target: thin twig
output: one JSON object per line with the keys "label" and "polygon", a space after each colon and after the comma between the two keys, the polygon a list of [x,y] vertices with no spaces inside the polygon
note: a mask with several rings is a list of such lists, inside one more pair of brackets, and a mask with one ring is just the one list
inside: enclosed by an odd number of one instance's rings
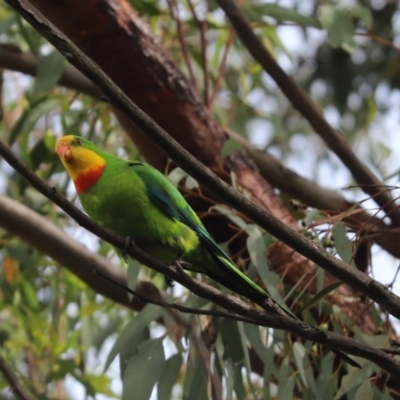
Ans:
{"label": "thin twig", "polygon": [[[367,184],[367,186],[363,186],[363,190],[371,196],[377,195],[376,186],[382,184],[369,168],[363,163],[359,159],[354,153],[343,135],[332,127],[327,121],[317,106],[297,83],[285,73],[274,58],[266,48],[260,38],[254,33],[253,29],[245,16],[233,0],[217,0],[217,2],[224,11],[232,24],[241,40],[255,60],[257,60],[266,72],[272,77],[295,108],[301,113],[314,129],[317,134],[321,136],[329,147],[339,158],[352,174],[356,181],[361,184]],[[375,201],[388,215],[393,222],[400,227],[400,212],[395,205],[391,203],[392,198],[389,193],[380,193],[375,197]]]}
{"label": "thin twig", "polygon": [[206,106],[209,106],[209,74],[207,54],[207,39],[206,35],[207,29],[207,20],[200,20],[197,14],[194,6],[191,0],[187,0],[192,13],[193,17],[197,24],[200,32],[201,48],[202,59],[203,79],[204,102]]}
{"label": "thin twig", "polygon": [[197,83],[189,53],[188,47],[185,40],[184,35],[182,24],[178,14],[180,14],[176,4],[175,0],[167,0],[171,15],[175,22],[176,22],[179,41],[181,46],[183,56],[187,67],[189,72],[190,80],[194,89],[197,90]]}
{"label": "thin twig", "polygon": [[11,392],[17,397],[22,400],[39,400],[29,392],[27,390],[20,381],[17,376],[12,369],[8,364],[4,358],[0,354],[0,370],[2,374],[9,384]]}
{"label": "thin twig", "polygon": [[209,108],[212,109],[212,107],[216,99],[224,77],[226,68],[228,55],[235,36],[235,31],[231,28],[228,35],[228,39],[223,52],[222,58],[217,77],[209,103]]}
{"label": "thin twig", "polygon": [[260,324],[251,319],[242,317],[234,314],[228,313],[221,311],[205,310],[189,307],[184,306],[176,303],[171,303],[164,301],[148,297],[116,281],[98,270],[95,270],[92,272],[116,286],[133,295],[139,298],[139,300],[156,305],[164,308],[177,310],[183,313],[193,314],[198,315],[204,315],[216,317],[221,317],[257,325]]}

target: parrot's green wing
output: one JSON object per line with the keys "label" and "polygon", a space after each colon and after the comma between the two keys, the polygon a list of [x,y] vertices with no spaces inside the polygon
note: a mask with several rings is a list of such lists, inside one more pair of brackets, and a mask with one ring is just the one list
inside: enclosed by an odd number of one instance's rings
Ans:
{"label": "parrot's green wing", "polygon": [[[145,164],[141,163],[137,163],[133,166],[136,174],[142,179],[146,186],[148,195],[153,202],[161,209],[173,218],[185,224],[198,234],[201,241],[205,246],[213,257],[217,259],[219,265],[223,265],[228,271],[221,269],[220,271],[208,270],[205,264],[205,270],[212,277],[216,275],[224,276],[224,272],[230,272],[235,274],[237,278],[243,280],[254,290],[263,296],[265,299],[269,297],[267,293],[257,285],[241,271],[236,266],[230,258],[221,248],[207,231],[196,214],[190,207],[181,194],[166,177],[156,170]],[[226,276],[227,280],[230,277]]]}
{"label": "parrot's green wing", "polygon": [[[270,296],[260,287],[242,272],[214,240],[207,231],[199,218],[187,203],[181,194],[165,176],[149,165],[137,162],[138,163],[130,163],[136,173],[146,185],[148,196],[158,207],[170,216],[189,227],[198,234],[201,242],[207,249],[210,254],[216,261],[215,265],[211,268],[205,263],[204,268],[204,272],[212,278],[223,285],[255,301],[262,306]],[[273,300],[274,302],[293,318],[298,319],[287,307]]]}

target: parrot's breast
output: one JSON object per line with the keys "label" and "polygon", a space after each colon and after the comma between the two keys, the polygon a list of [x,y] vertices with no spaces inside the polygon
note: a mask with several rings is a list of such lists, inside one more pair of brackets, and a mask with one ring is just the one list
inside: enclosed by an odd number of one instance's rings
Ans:
{"label": "parrot's breast", "polygon": [[165,262],[170,262],[187,253],[193,252],[199,246],[200,242],[198,235],[189,227],[169,215],[158,207],[150,198],[147,193],[147,189],[141,178],[128,168],[126,163],[121,160],[121,163],[107,164],[99,180],[88,190],[80,194],[80,199],[85,210],[90,217],[122,236],[131,238],[139,247]]}

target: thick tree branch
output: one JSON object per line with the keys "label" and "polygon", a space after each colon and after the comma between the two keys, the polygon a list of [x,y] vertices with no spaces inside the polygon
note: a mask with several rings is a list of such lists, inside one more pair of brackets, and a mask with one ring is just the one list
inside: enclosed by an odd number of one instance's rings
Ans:
{"label": "thick tree branch", "polygon": [[[126,274],[112,265],[103,258],[92,252],[74,240],[68,237],[65,233],[50,222],[22,204],[5,196],[0,195],[0,225],[9,232],[20,237],[25,241],[67,268],[81,279],[96,292],[137,311],[141,310],[146,304],[136,298],[129,300],[127,294],[93,274],[94,268],[121,285],[126,285]],[[135,290],[141,295],[159,300],[163,298],[159,289],[150,282],[138,281]]]}
{"label": "thick tree branch", "polygon": [[259,325],[288,331],[307,340],[324,345],[328,347],[370,360],[391,374],[396,376],[400,375],[400,363],[383,351],[369,345],[335,333],[315,328],[292,318],[283,313],[279,313],[275,308],[271,308],[269,312],[257,309],[237,298],[223,293],[211,286],[192,278],[175,266],[160,262],[133,245],[130,249],[126,249],[125,238],[121,237],[108,229],[101,226],[93,221],[78,209],[56,190],[48,185],[20,162],[1,141],[0,144],[0,153],[6,161],[28,181],[37,190],[56,204],[79,224],[91,232],[120,249],[125,251],[131,257],[180,283],[194,293],[232,312],[251,320]]}
{"label": "thick tree branch", "polygon": [[[223,182],[181,146],[126,96],[118,86],[90,59],[84,54],[66,37],[25,0],[6,0],[15,10],[50,41],[66,58],[83,72],[99,86],[110,100],[112,104],[129,117],[131,121],[147,135],[179,165],[202,184],[208,188],[221,199],[242,213],[277,238],[321,267],[340,280],[360,291],[371,299],[379,304],[388,312],[400,319],[400,298],[391,292],[387,288],[364,273],[357,270],[328,253],[322,248],[288,227],[284,223],[253,203],[230,186]],[[13,156],[4,145],[1,145],[2,153],[13,165],[17,169]],[[175,279],[177,273],[172,267],[161,272]],[[102,238],[109,241],[112,236],[103,235]],[[19,170],[27,178],[31,177],[23,170]],[[59,201],[59,197],[52,196],[53,201]],[[47,190],[46,195],[51,196],[51,190]],[[121,242],[118,248],[123,247]],[[74,211],[70,212],[75,215]]]}
{"label": "thick tree branch", "polygon": [[234,27],[237,34],[250,53],[260,64],[263,68],[275,81],[292,104],[306,119],[314,129],[317,134],[321,136],[330,148],[340,159],[349,170],[364,191],[374,198],[377,203],[386,213],[396,226],[400,226],[400,210],[388,191],[382,191],[383,184],[366,165],[362,163],[354,153],[343,135],[334,129],[326,120],[316,105],[294,80],[287,75],[278,64],[265,47],[260,39],[254,32],[250,24],[233,0],[217,0],[217,2],[224,11]]}
{"label": "thick tree branch", "polygon": [[[331,215],[347,211],[356,205],[346,200],[335,191],[323,188],[311,180],[302,177],[282,164],[279,160],[267,153],[260,150],[236,133],[228,130],[228,135],[233,139],[241,143],[258,168],[262,176],[273,186],[280,190],[312,207],[327,211]],[[382,220],[372,216],[365,211],[353,215],[349,223],[356,228],[361,228],[372,235],[372,240],[395,257],[400,258],[400,249],[393,237],[395,233],[391,233],[389,228]],[[37,68],[37,59],[29,53],[24,53],[17,47],[0,44],[0,68],[6,68],[35,76]],[[102,94],[95,84],[85,77],[81,72],[71,65],[67,65],[58,84],[97,98]],[[379,235],[373,235],[376,231]]]}
{"label": "thick tree branch", "polygon": [[[21,72],[29,75],[36,76],[37,72],[37,59],[32,54],[21,51],[17,46],[13,46],[2,44],[0,44],[0,67]],[[74,67],[70,65],[66,65],[60,78],[58,83],[68,88],[82,92],[98,99],[102,93],[101,92],[96,85],[95,85]]]}
{"label": "thick tree branch", "polygon": [[[196,91],[162,46],[149,31],[147,24],[132,7],[128,0],[93,0],[89,1],[75,0],[29,0],[31,4],[48,19],[99,66],[136,104],[176,138],[186,149],[209,167],[218,167],[222,145],[226,138],[226,134],[209,109],[205,107]],[[117,118],[146,160],[163,172],[167,163],[167,155],[161,150],[151,145],[150,139],[139,130],[122,114],[117,112]]]}
{"label": "thick tree branch", "polygon": [[250,143],[243,137],[232,131],[228,130],[228,135],[233,139],[240,143],[254,162],[263,178],[267,181],[274,187],[282,191],[286,194],[310,206],[326,212],[330,215],[336,215],[347,211],[356,209],[361,211],[344,219],[355,232],[360,231],[366,232],[368,239],[376,243],[395,257],[400,258],[400,249],[395,239],[396,231],[384,223],[382,219],[371,215],[359,205],[347,200],[334,191],[320,186],[312,180],[306,179],[287,167],[279,160],[270,154],[259,149]]}

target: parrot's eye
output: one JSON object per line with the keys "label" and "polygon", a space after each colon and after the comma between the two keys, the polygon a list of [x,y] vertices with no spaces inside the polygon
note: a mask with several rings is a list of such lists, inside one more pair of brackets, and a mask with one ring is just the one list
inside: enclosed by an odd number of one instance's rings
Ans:
{"label": "parrot's eye", "polygon": [[82,143],[83,142],[79,139],[76,139],[75,142],[76,145],[81,145]]}

